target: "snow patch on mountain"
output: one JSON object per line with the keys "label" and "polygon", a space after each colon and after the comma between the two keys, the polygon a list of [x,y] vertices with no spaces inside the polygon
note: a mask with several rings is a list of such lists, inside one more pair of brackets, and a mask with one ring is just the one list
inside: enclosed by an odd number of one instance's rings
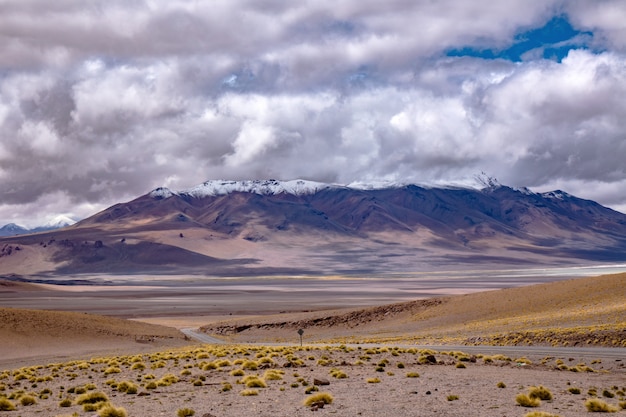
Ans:
{"label": "snow patch on mountain", "polygon": [[165,199],[178,194],[165,187],[159,187],[149,193],[150,197],[154,198],[155,199]]}
{"label": "snow patch on mountain", "polygon": [[[252,193],[262,195],[276,195],[284,193],[298,196],[314,194],[322,190],[332,189],[377,190],[401,188],[413,185],[424,188],[490,190],[496,190],[503,187],[495,178],[483,175],[476,176],[470,180],[453,183],[417,183],[393,181],[376,181],[368,182],[358,181],[345,185],[324,183],[300,179],[284,181],[272,179],[266,180],[210,180],[189,189],[178,191],[174,191],[165,187],[159,187],[150,192],[149,196],[157,200],[170,198],[175,195],[199,198],[222,196],[237,192],[244,193]],[[570,195],[558,190],[553,192],[538,194],[545,198],[563,198]],[[525,195],[536,195],[534,192],[525,187],[515,187],[510,189]]]}
{"label": "snow patch on mountain", "polygon": [[541,193],[541,196],[545,198],[556,199],[563,200],[563,199],[572,197],[572,195],[560,190],[554,190],[556,191],[544,192],[546,193]]}

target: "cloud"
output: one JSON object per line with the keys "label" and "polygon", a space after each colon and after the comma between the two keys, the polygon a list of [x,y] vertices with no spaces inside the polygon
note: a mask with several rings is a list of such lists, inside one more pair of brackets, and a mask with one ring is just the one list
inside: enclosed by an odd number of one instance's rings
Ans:
{"label": "cloud", "polygon": [[[180,190],[209,179],[298,178],[335,182],[394,180],[423,182],[454,181],[486,170],[506,184],[541,188],[564,185],[569,193],[596,198],[615,207],[626,207],[623,190],[626,174],[622,160],[626,119],[623,29],[618,1],[548,1],[530,5],[520,0],[497,4],[451,0],[438,2],[372,1],[259,2],[246,0],[204,2],[168,1],[114,1],[85,3],[71,0],[44,3],[32,0],[0,3],[0,79],[0,218],[33,226],[51,212],[82,218],[105,206],[138,196],[162,184]],[[517,43],[516,36],[565,15],[577,33],[588,32],[587,38],[556,45],[571,49],[560,62],[543,59],[542,54],[529,54],[523,62],[466,56],[446,56],[452,48],[505,49]]]}

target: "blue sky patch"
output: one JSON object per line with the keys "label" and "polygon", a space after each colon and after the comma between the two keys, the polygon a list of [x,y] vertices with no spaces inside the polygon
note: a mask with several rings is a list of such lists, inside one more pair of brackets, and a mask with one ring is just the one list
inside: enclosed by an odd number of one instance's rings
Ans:
{"label": "blue sky patch", "polygon": [[469,46],[449,50],[446,56],[468,56],[486,59],[504,59],[516,62],[535,59],[551,59],[559,62],[568,54],[571,49],[588,49],[593,37],[593,32],[577,30],[572,26],[566,16],[555,16],[542,27],[522,32],[516,35],[512,44],[506,49],[485,48],[481,49]]}

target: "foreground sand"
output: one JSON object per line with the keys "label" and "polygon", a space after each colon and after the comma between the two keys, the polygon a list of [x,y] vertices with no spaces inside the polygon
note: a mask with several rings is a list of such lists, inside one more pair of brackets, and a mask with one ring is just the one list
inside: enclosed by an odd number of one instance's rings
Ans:
{"label": "foreground sand", "polygon": [[[210,346],[206,345],[168,351],[157,354],[143,354],[47,364],[0,372],[0,393],[10,398],[18,409],[1,415],[38,416],[93,416],[96,412],[79,404],[82,391],[104,393],[115,407],[124,407],[128,416],[176,416],[179,409],[193,409],[196,416],[308,416],[312,410],[302,404],[317,377],[331,383],[317,388],[332,395],[334,401],[318,411],[321,415],[368,416],[521,416],[534,409],[563,416],[586,416],[585,400],[596,396],[618,408],[626,390],[626,370],[621,360],[598,359],[584,363],[582,358],[509,358],[502,356],[473,356],[457,352],[440,352],[395,347],[312,347]],[[551,392],[553,399],[532,410],[516,405],[516,396],[540,384]],[[27,395],[34,397],[36,404],[21,405],[20,400]],[[252,375],[260,377],[246,387],[243,382]],[[570,388],[579,388],[580,394],[570,392]],[[68,399],[66,408],[60,405],[63,399]]]}

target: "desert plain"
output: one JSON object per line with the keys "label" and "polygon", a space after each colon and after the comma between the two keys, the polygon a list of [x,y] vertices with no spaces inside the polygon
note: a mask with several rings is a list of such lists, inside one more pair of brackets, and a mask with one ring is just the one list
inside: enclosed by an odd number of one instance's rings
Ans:
{"label": "desert plain", "polygon": [[[28,283],[5,280],[0,283],[0,396],[16,408],[12,411],[0,411],[1,416],[181,416],[298,416],[312,413],[353,416],[524,416],[532,412],[563,416],[589,415],[590,400],[622,414],[626,398],[626,273],[576,277],[536,273],[491,273],[491,279],[481,281],[452,274],[447,283],[439,277],[418,281],[406,277],[349,279],[345,277],[306,278],[294,285],[285,278],[270,277],[261,282],[246,278],[206,282],[189,276],[168,287],[161,276],[138,284],[122,277],[93,277],[80,283]],[[321,393],[323,403],[304,404],[310,396]],[[526,395],[535,407],[520,406],[519,395]],[[197,337],[211,336],[216,343],[202,343]]]}

